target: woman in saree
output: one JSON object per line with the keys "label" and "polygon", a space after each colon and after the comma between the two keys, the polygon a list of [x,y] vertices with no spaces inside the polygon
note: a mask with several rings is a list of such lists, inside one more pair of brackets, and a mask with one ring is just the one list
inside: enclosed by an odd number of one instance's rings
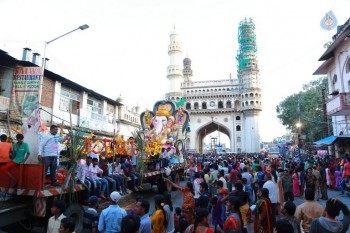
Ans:
{"label": "woman in saree", "polygon": [[299,177],[297,172],[296,169],[295,169],[292,175],[292,184],[294,197],[298,197],[301,196],[299,186],[300,188],[299,181]]}
{"label": "woman in saree", "polygon": [[186,186],[184,187],[182,187],[174,183],[168,179],[164,178],[164,180],[172,185],[172,187],[173,187],[180,190],[181,191],[183,196],[182,211],[189,225],[194,223],[194,217],[193,219],[194,214],[195,204],[194,194],[193,185],[191,182],[187,182]]}
{"label": "woman in saree", "polygon": [[269,198],[269,193],[268,189],[264,188],[263,188],[258,191],[258,196],[259,198],[257,202],[256,201],[256,206],[254,210],[254,233],[273,233],[272,221],[272,217],[271,202]]}
{"label": "woman in saree", "polygon": [[336,184],[335,188],[336,190],[340,190],[341,189],[340,184],[341,186],[342,176],[342,171],[339,165],[338,164],[337,169],[335,172]]}

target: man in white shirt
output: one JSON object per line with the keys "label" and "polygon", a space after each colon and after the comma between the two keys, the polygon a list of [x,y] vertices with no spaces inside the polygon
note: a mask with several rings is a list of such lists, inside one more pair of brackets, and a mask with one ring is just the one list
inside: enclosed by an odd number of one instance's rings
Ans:
{"label": "man in white shirt", "polygon": [[263,188],[265,188],[269,190],[269,197],[271,202],[272,218],[272,224],[274,228],[275,226],[276,221],[277,205],[278,198],[277,195],[276,185],[272,180],[272,175],[270,174],[265,174],[264,178],[265,182],[263,186]]}
{"label": "man in white shirt", "polygon": [[75,177],[77,181],[78,181],[83,185],[87,188],[86,189],[87,193],[86,194],[87,198],[90,197],[91,187],[91,180],[87,179],[89,171],[89,167],[92,166],[92,159],[89,155],[86,159],[87,160],[82,159],[78,160],[77,165],[77,172]]}
{"label": "man in white shirt", "polygon": [[227,189],[227,184],[224,174],[224,170],[221,169],[219,173],[218,172],[219,181],[220,179],[223,183],[223,188],[226,189]]}
{"label": "man in white shirt", "polygon": [[66,206],[64,201],[62,200],[56,199],[53,204],[51,208],[51,212],[53,215],[49,220],[48,222],[47,233],[59,233],[60,223],[61,225],[61,220],[66,217],[63,214],[64,211]]}
{"label": "man in white shirt", "polygon": [[55,181],[57,181],[56,176],[57,169],[58,159],[60,155],[60,147],[61,149],[60,143],[62,143],[66,140],[68,139],[68,135],[65,137],[60,137],[58,134],[58,126],[54,125],[51,125],[49,134],[46,134],[41,137],[39,141],[38,161],[45,165],[45,175],[50,167],[51,186],[61,186]]}
{"label": "man in white shirt", "polygon": [[103,172],[103,171],[98,165],[98,160],[97,158],[93,158],[92,161],[92,166],[89,167],[89,171],[88,175],[91,180],[95,183],[95,188],[98,187],[97,189],[97,193],[99,193],[99,197],[100,197],[103,199],[107,199],[106,196],[108,196],[109,192],[108,181],[105,179],[98,176],[98,174],[102,174]]}
{"label": "man in white shirt", "polygon": [[127,184],[128,180],[121,166],[120,159],[121,158],[116,158],[116,161],[114,165],[113,173],[113,177],[115,177],[118,181],[118,185],[120,185],[120,191],[121,189],[122,194],[127,194],[129,193],[127,189]]}

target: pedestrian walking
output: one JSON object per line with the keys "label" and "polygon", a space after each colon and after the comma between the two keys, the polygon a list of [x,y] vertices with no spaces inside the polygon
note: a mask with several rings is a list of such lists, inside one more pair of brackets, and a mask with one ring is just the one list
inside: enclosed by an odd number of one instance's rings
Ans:
{"label": "pedestrian walking", "polygon": [[82,233],[98,233],[98,229],[99,215],[97,211],[99,207],[99,198],[96,196],[90,196],[88,199],[88,204],[89,206],[87,210],[85,210],[83,217],[83,229]]}
{"label": "pedestrian walking", "polygon": [[322,216],[324,211],[324,208],[319,204],[315,201],[315,190],[311,188],[306,188],[305,191],[305,202],[297,207],[295,215],[298,220],[302,223],[301,225],[303,230],[305,233],[309,233],[310,229],[311,223],[314,219]]}
{"label": "pedestrian walking", "polygon": [[152,232],[152,228],[151,221],[149,215],[150,204],[147,200],[141,199],[143,200],[138,200],[138,202],[136,204],[135,212],[140,218],[140,222],[139,233],[150,233]]}
{"label": "pedestrian walking", "polygon": [[122,218],[126,216],[127,214],[125,210],[123,208],[119,207],[118,202],[121,198],[121,195],[116,191],[115,191],[110,194],[110,197],[112,204],[108,207],[102,211],[99,220],[98,229],[100,232],[109,233],[121,232],[121,226]]}
{"label": "pedestrian walking", "polygon": [[166,213],[164,209],[163,208],[165,204],[164,203],[164,197],[161,195],[156,195],[154,198],[155,206],[156,210],[155,211],[150,218],[151,219],[152,227],[152,233],[165,233],[166,225],[167,227]]}

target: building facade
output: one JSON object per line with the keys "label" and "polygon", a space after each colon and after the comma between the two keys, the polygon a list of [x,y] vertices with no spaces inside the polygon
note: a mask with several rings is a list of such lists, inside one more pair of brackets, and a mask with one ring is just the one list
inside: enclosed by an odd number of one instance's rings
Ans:
{"label": "building facade", "polygon": [[[69,126],[71,122],[74,127],[78,127],[84,131],[89,132],[93,132],[97,135],[106,136],[111,136],[118,134],[128,137],[135,131],[140,128],[139,111],[139,106],[129,109],[124,105],[124,101],[121,96],[115,100],[109,98],[80,85],[45,68],[42,89],[41,107],[40,116],[42,121],[48,126],[55,124],[62,124]],[[0,92],[0,100],[2,103],[0,110],[1,123],[0,127],[4,133],[7,133],[9,128],[7,118],[7,112],[10,107],[10,102],[12,91],[12,83],[14,75],[14,70],[19,67],[38,67],[37,61],[39,60],[36,53],[31,56],[29,49],[25,47],[22,60],[18,60],[10,56],[4,51],[0,51],[0,85],[5,91]],[[10,114],[10,127],[18,128],[22,123],[26,121],[26,116],[20,115]]]}
{"label": "building facade", "polygon": [[328,89],[330,96],[326,104],[327,116],[331,119],[333,131],[333,136],[337,136],[337,140],[335,144],[335,152],[337,156],[350,153],[350,97],[350,41],[349,37],[350,33],[350,18],[344,24],[338,27],[337,32],[332,38],[332,42],[318,61],[324,61],[321,65],[314,73],[314,75],[327,75],[328,81]]}
{"label": "building facade", "polygon": [[[170,60],[170,64],[168,67],[169,92],[165,94],[165,98],[171,100],[178,101],[183,97],[187,98],[184,104],[185,109],[190,112],[191,118],[189,135],[186,140],[187,148],[191,151],[204,152],[204,138],[209,134],[216,131],[223,133],[229,137],[230,141],[230,151],[239,153],[244,152],[251,153],[260,151],[260,125],[259,115],[262,110],[261,97],[261,90],[259,82],[259,73],[258,62],[256,56],[257,49],[255,31],[255,25],[251,19],[245,19],[239,24],[238,35],[239,49],[237,53],[237,79],[232,78],[220,80],[196,81],[193,77],[193,72],[191,68],[192,59],[186,58],[183,61],[183,66],[179,66],[179,57],[181,57],[181,49],[177,33],[173,31],[170,35],[170,43],[168,48]],[[220,143],[220,138],[217,138],[214,143]]]}

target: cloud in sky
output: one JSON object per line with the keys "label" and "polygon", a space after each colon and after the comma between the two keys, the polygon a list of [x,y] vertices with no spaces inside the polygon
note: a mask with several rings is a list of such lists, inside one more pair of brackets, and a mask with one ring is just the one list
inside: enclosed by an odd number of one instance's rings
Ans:
{"label": "cloud in sky", "polygon": [[233,0],[132,0],[124,1],[106,0],[102,1],[82,0],[44,0],[3,0],[1,4],[2,13],[0,17],[2,28],[0,36],[0,48],[20,60],[23,47],[29,47],[35,52],[43,53],[44,42],[54,38],[85,23],[91,27],[87,30],[75,32],[50,44],[47,48],[47,56],[50,60],[50,70],[115,100],[121,94],[129,107],[140,105],[141,109],[152,108],[155,101],[162,99],[168,90],[168,82],[166,76],[166,69],[169,64],[167,49],[169,42],[169,35],[174,26],[179,33],[183,56],[191,57],[194,80],[228,79],[230,75],[236,77],[236,55],[238,47],[237,35],[239,22],[246,17],[252,18],[256,25],[256,30],[263,105],[261,132],[263,141],[285,134],[285,128],[277,121],[275,108],[285,97],[301,90],[302,85],[317,78],[311,74],[319,65],[318,59],[324,51],[323,45],[330,40],[335,31],[324,31],[320,26],[320,20],[329,10],[333,10],[341,25],[349,16],[350,1],[346,0],[263,0],[247,0],[243,1]]}

